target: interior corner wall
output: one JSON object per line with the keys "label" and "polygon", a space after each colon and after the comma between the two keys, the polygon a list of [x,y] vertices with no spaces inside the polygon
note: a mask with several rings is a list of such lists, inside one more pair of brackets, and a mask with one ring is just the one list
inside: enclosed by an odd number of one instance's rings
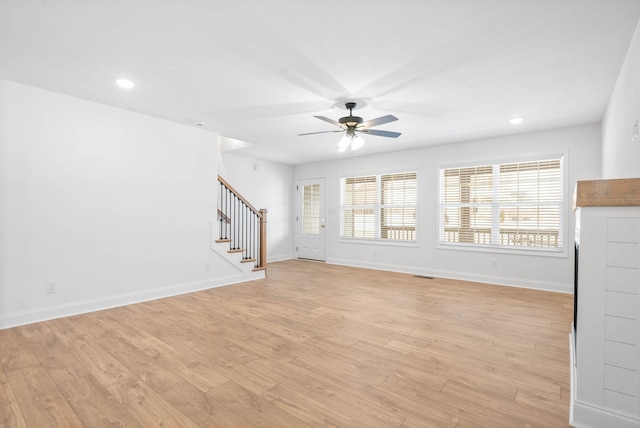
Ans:
{"label": "interior corner wall", "polygon": [[[331,263],[424,275],[557,291],[569,293],[573,291],[573,245],[575,224],[571,204],[571,197],[577,179],[596,179],[600,177],[601,130],[600,124],[595,124],[519,135],[422,148],[414,150],[367,156],[357,156],[350,160],[315,163],[296,166],[294,172],[295,180],[313,177],[326,177],[326,249],[327,262]],[[510,160],[539,153],[566,153],[565,167],[568,171],[568,192],[565,210],[566,221],[564,234],[565,250],[563,256],[551,257],[519,252],[474,251],[438,248],[438,166],[456,163]],[[340,178],[348,176],[414,170],[418,171],[417,245],[397,245],[381,242],[354,242],[340,239]]]}
{"label": "interior corner wall", "polygon": [[228,182],[257,209],[267,209],[267,262],[272,262],[294,258],[294,236],[295,196],[293,174],[293,166],[284,164],[254,159],[226,152],[221,154],[219,165],[219,174]]}
{"label": "interior corner wall", "polygon": [[[217,135],[203,130],[0,79],[0,328],[187,292],[239,281],[239,272],[210,249],[211,224],[216,218]],[[55,293],[48,293],[45,286],[55,280]]]}
{"label": "interior corner wall", "polygon": [[602,123],[603,132],[602,139],[602,164],[603,178],[609,179],[618,178],[635,178],[640,177],[640,136],[638,129],[640,117],[640,24],[639,23],[632,38],[629,48],[619,75]]}

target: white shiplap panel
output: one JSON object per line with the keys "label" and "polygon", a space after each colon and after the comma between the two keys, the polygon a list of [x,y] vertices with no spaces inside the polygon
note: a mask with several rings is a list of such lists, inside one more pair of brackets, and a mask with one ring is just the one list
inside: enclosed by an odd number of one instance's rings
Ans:
{"label": "white shiplap panel", "polygon": [[640,221],[635,218],[609,218],[607,226],[607,237],[609,242],[619,242],[638,243],[639,241]]}
{"label": "white shiplap panel", "polygon": [[635,397],[637,395],[636,384],[636,371],[608,365],[605,365],[604,375],[604,388],[606,389]]}
{"label": "white shiplap panel", "polygon": [[605,314],[607,315],[636,320],[638,316],[638,296],[630,294],[615,292],[611,291],[607,291],[605,297],[606,300],[605,305]]}
{"label": "white shiplap panel", "polygon": [[637,347],[633,345],[610,341],[606,340],[605,343],[605,364],[606,364],[632,370],[636,369],[637,363]]}
{"label": "white shiplap panel", "polygon": [[637,321],[628,319],[610,316],[605,316],[605,335],[604,339],[633,345],[637,345]]}
{"label": "white shiplap panel", "polygon": [[609,291],[615,291],[624,293],[635,294],[635,295],[639,294],[640,284],[640,269],[634,268],[622,268],[609,266],[611,267],[607,267],[606,276],[606,289]]}
{"label": "white shiplap panel", "polygon": [[634,243],[607,242],[607,252],[606,254],[607,266],[627,268],[638,268],[639,260],[638,255],[639,253],[638,244]]}
{"label": "white shiplap panel", "polygon": [[604,404],[606,408],[612,409],[617,411],[631,415],[635,415],[636,398],[630,395],[624,394],[618,392],[605,389],[604,394]]}

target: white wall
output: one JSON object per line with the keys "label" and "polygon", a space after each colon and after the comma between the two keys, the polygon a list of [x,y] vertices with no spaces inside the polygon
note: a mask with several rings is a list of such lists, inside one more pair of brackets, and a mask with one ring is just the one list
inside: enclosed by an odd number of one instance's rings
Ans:
{"label": "white wall", "polygon": [[[573,256],[572,249],[574,221],[571,209],[571,195],[577,179],[594,179],[600,177],[601,130],[599,124],[564,129],[425,148],[416,150],[379,155],[358,157],[348,160],[310,164],[294,167],[295,179],[318,177],[326,177],[327,223],[327,262],[332,263],[392,270],[434,276],[571,292],[573,280]],[[567,249],[563,257],[552,257],[491,252],[462,251],[437,248],[437,165],[468,161],[509,159],[523,155],[566,151],[569,182],[566,208],[567,228],[565,235]],[[342,242],[339,238],[339,180],[341,176],[408,170],[417,168],[419,178],[418,235],[417,246],[399,246]],[[498,268],[491,267],[496,260]]]}
{"label": "white wall", "polygon": [[640,117],[640,24],[639,24],[632,39],[614,90],[611,97],[602,125],[603,129],[602,162],[603,178],[623,178],[640,177],[640,135],[632,142],[633,129]]}
{"label": "white wall", "polygon": [[295,198],[293,174],[293,166],[249,158],[228,153],[222,153],[219,163],[219,174],[250,202],[257,209],[267,209],[267,261],[271,262],[294,258],[293,218],[295,211]]}
{"label": "white wall", "polygon": [[[241,280],[237,271],[210,249],[210,221],[215,221],[218,147],[216,134],[190,127],[6,81],[0,80],[0,328],[81,312],[205,288]],[[57,280],[57,293],[44,293],[47,280]]]}

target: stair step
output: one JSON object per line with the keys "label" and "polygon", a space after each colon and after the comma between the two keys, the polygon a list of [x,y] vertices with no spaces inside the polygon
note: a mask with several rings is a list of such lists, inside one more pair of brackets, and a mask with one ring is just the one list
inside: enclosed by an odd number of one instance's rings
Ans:
{"label": "stair step", "polygon": [[231,249],[227,251],[230,253],[235,253],[244,252],[244,249]]}
{"label": "stair step", "polygon": [[241,263],[247,263],[254,262],[257,260],[254,258],[246,258],[248,259],[243,259],[242,258]]}
{"label": "stair step", "polygon": [[230,239],[226,239],[227,238],[223,239],[218,239],[214,242],[219,243],[227,243],[233,241]]}
{"label": "stair step", "polygon": [[265,267],[257,267],[252,270],[253,272],[262,271],[266,271],[267,268]]}

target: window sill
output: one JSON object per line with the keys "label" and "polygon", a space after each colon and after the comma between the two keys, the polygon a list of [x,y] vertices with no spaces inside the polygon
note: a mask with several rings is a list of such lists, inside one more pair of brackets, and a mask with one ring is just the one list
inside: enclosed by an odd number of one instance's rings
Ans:
{"label": "window sill", "polygon": [[566,249],[554,249],[532,248],[520,248],[514,247],[510,248],[506,247],[489,246],[446,243],[440,243],[435,247],[440,250],[468,251],[477,252],[494,253],[515,255],[548,257],[559,258],[567,258],[568,256]]}
{"label": "window sill", "polygon": [[338,243],[355,244],[376,245],[404,247],[418,247],[417,241],[413,240],[412,241],[404,240],[395,240],[363,238],[362,239],[352,238],[339,238]]}

